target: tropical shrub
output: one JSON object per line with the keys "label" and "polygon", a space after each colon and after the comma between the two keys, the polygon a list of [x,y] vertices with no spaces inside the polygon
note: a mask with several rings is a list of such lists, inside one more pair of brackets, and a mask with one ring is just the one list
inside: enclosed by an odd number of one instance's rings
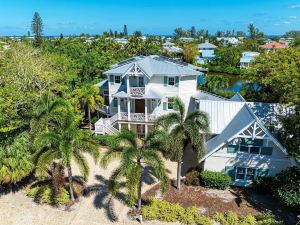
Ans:
{"label": "tropical shrub", "polygon": [[54,192],[52,188],[48,185],[44,185],[42,186],[37,186],[31,187],[26,190],[26,195],[31,198],[34,198],[35,201],[39,203],[53,205],[67,205],[70,201],[70,196],[68,191],[64,188],[62,188],[57,196],[54,195]]}
{"label": "tropical shrub", "polygon": [[296,167],[291,167],[279,173],[274,179],[273,186],[272,184],[272,189],[274,197],[275,197],[288,206],[295,207],[295,208],[300,207],[300,189],[299,191],[300,183],[300,169]]}
{"label": "tropical shrub", "polygon": [[263,213],[265,214],[261,214],[257,216],[256,217],[257,225],[284,225],[284,222],[282,221],[276,220],[275,216],[271,214]]}
{"label": "tropical shrub", "polygon": [[186,208],[186,209],[181,206],[177,203],[170,203],[166,201],[156,200],[158,199],[152,198],[151,198],[148,205],[144,206],[142,209],[142,214],[145,220],[157,220],[165,222],[174,222],[179,221],[180,223],[190,225],[194,224],[205,225],[213,225],[212,221],[208,218],[200,214],[198,208],[194,207]]}
{"label": "tropical shrub", "polygon": [[273,177],[256,177],[253,181],[252,186],[255,192],[259,193],[260,194],[264,194],[271,193],[271,189],[272,183],[274,179]]}
{"label": "tropical shrub", "polygon": [[219,172],[210,171],[206,170],[201,173],[201,180],[205,187],[224,190],[231,184],[231,177],[227,174]]}
{"label": "tropical shrub", "polygon": [[192,170],[188,172],[187,172],[185,176],[184,183],[189,186],[193,185],[195,186],[200,185],[200,172],[196,170]]}
{"label": "tropical shrub", "polygon": [[0,183],[4,184],[15,183],[19,181],[23,178],[29,175],[29,173],[33,170],[34,166],[32,157],[31,148],[29,133],[25,132],[14,138],[13,142],[5,144],[0,148]]}
{"label": "tropical shrub", "polygon": [[220,213],[216,213],[213,217],[214,220],[222,225],[256,225],[257,223],[256,219],[255,217],[251,215],[247,215],[242,217],[237,217],[239,216],[235,213],[230,211],[224,214]]}
{"label": "tropical shrub", "polygon": [[119,142],[119,141],[117,137],[118,136],[110,135],[98,135],[96,136],[95,137],[96,140],[100,145],[105,146],[111,148],[112,148],[118,144]]}

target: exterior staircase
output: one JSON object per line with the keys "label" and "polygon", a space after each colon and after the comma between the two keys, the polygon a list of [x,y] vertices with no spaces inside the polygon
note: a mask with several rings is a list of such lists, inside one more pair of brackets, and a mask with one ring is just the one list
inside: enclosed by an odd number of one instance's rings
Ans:
{"label": "exterior staircase", "polygon": [[120,132],[114,126],[118,119],[118,114],[115,114],[115,115],[109,118],[100,118],[95,124],[95,134],[103,134],[116,135]]}

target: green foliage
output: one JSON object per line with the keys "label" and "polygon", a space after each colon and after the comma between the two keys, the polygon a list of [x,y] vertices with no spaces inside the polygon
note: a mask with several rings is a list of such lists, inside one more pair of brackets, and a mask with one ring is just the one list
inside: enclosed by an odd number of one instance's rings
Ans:
{"label": "green foliage", "polygon": [[43,204],[56,205],[67,205],[70,201],[70,196],[68,191],[64,188],[62,188],[57,196],[55,196],[53,191],[49,185],[42,185],[44,186],[39,186],[31,187],[26,190],[26,195],[31,198],[34,198],[35,201]]}
{"label": "green foliage", "polygon": [[283,171],[276,175],[276,176],[273,183],[272,190],[275,197],[288,206],[299,208],[300,206],[300,193],[299,189],[300,185],[300,169],[295,166]]}
{"label": "green foliage", "polygon": [[8,184],[15,183],[19,181],[23,178],[29,175],[30,172],[34,169],[34,165],[32,157],[31,141],[28,133],[25,132],[10,140],[5,143],[2,143],[0,147],[0,184]]}
{"label": "green foliage", "polygon": [[192,171],[187,172],[185,176],[184,183],[189,186],[192,185],[200,185],[200,175],[199,171],[195,170],[190,170]]}
{"label": "green foliage", "polygon": [[133,206],[138,200],[138,208],[141,208],[141,197],[142,173],[145,167],[148,167],[152,175],[158,179],[162,183],[160,185],[162,193],[165,193],[169,187],[169,181],[164,163],[161,157],[155,149],[150,147],[150,141],[151,135],[144,140],[138,140],[136,132],[124,129],[117,137],[118,141],[118,145],[109,149],[101,159],[100,163],[102,167],[106,168],[109,163],[116,159],[120,159],[121,163],[119,167],[112,173],[109,183],[109,189],[113,194],[119,192],[120,182],[126,179],[126,200],[128,205]]}
{"label": "green foliage", "polygon": [[99,145],[105,146],[111,148],[112,148],[116,147],[119,141],[117,137],[118,136],[112,135],[98,135],[93,138],[99,143]]}
{"label": "green foliage", "polygon": [[157,220],[165,222],[174,222],[178,221],[183,224],[191,225],[195,224],[202,225],[213,225],[212,221],[208,218],[200,214],[198,208],[194,207],[186,208],[186,209],[181,206],[177,203],[178,204],[173,204],[166,201],[161,201],[154,198],[151,198],[149,204],[143,207],[142,210],[142,214],[144,219],[147,220]]}
{"label": "green foliage", "polygon": [[214,65],[209,65],[208,68],[210,72],[227,73],[227,74],[236,75],[240,75],[241,71],[240,69],[235,67],[230,66],[226,66],[222,65],[224,66]]}
{"label": "green foliage", "polygon": [[215,54],[216,56],[212,63],[212,65],[215,65],[220,66],[224,68],[231,67],[236,68],[239,66],[240,58],[242,54],[243,50],[241,47],[229,46],[225,47],[220,47],[216,49]]}
{"label": "green foliage", "polygon": [[196,62],[196,57],[198,56],[199,52],[199,51],[196,45],[194,44],[185,44],[183,47],[183,60],[188,63],[193,64]]}
{"label": "green foliage", "polygon": [[256,177],[253,181],[252,186],[254,190],[258,193],[263,194],[270,194],[271,192],[271,188],[274,178],[272,177]]}
{"label": "green foliage", "polygon": [[261,214],[257,216],[256,215],[257,225],[284,225],[284,222],[279,220],[276,220],[275,216],[271,214],[269,214],[263,213],[265,214]]}
{"label": "green foliage", "polygon": [[201,177],[202,181],[205,186],[205,187],[210,188],[224,190],[231,184],[231,177],[227,174],[224,173],[211,171],[206,170],[201,173]]}
{"label": "green foliage", "polygon": [[214,220],[218,222],[222,225],[257,225],[257,222],[255,217],[251,215],[247,215],[239,218],[237,214],[233,212],[230,211],[224,214],[218,213],[217,213],[213,216]]}

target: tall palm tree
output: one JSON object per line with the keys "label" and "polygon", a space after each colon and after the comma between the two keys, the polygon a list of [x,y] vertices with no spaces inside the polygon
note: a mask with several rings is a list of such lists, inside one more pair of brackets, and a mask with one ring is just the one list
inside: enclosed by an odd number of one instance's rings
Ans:
{"label": "tall palm tree", "polygon": [[181,168],[184,150],[187,142],[190,142],[197,153],[198,158],[202,157],[204,150],[204,134],[208,132],[209,128],[209,121],[206,113],[199,111],[195,111],[187,115],[186,114],[184,103],[180,99],[176,97],[174,100],[174,107],[179,110],[176,111],[163,116],[159,117],[156,122],[156,130],[153,134],[152,141],[152,145],[160,146],[160,147],[166,155],[169,158],[174,161],[177,161],[177,189],[180,190],[181,183],[180,182],[181,172]]}
{"label": "tall palm tree", "polygon": [[63,116],[64,113],[62,109],[66,109],[67,110],[69,109],[69,105],[64,99],[56,97],[53,93],[49,92],[44,92],[40,97],[36,103],[34,105],[33,113],[35,117],[35,118],[31,123],[31,127],[34,133],[47,132],[49,131],[49,127]]}
{"label": "tall palm tree", "polygon": [[127,130],[122,130],[120,134],[116,137],[119,144],[115,147],[107,151],[102,158],[100,162],[101,166],[105,168],[112,160],[117,159],[121,160],[120,166],[112,173],[110,180],[109,187],[111,191],[117,194],[121,178],[126,178],[126,195],[127,201],[129,205],[133,205],[137,200],[138,209],[141,209],[142,185],[142,173],[146,166],[152,173],[161,183],[161,190],[163,193],[169,188],[169,183],[166,169],[163,161],[161,157],[158,152],[148,146],[149,141],[147,138],[143,141],[137,138],[137,134],[135,132]]}
{"label": "tall palm tree", "polygon": [[99,94],[99,88],[95,86],[89,85],[84,85],[82,88],[74,90],[74,94],[77,100],[77,103],[81,109],[85,110],[83,111],[87,110],[88,115],[89,125],[90,130],[92,130],[91,123],[91,113],[96,111],[99,107],[99,106],[103,105],[104,101],[102,97]]}
{"label": "tall palm tree", "polygon": [[92,155],[95,160],[97,160],[99,156],[99,151],[96,142],[91,138],[90,134],[84,131],[85,130],[80,130],[74,122],[74,118],[73,114],[69,112],[55,130],[51,130],[38,136],[35,142],[36,147],[40,150],[36,153],[37,157],[36,173],[38,177],[42,178],[46,176],[48,169],[52,164],[53,162],[58,161],[67,169],[68,174],[69,190],[72,202],[74,199],[74,194],[72,186],[72,175],[71,160],[75,161],[79,167],[80,171],[86,181],[89,171],[88,164],[85,157],[82,153],[86,152]]}

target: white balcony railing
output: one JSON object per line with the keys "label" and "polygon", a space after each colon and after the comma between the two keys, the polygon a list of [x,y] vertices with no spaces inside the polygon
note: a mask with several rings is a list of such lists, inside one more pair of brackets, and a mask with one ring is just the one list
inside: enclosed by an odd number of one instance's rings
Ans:
{"label": "white balcony railing", "polygon": [[130,90],[130,95],[133,96],[139,97],[144,96],[145,92],[145,87],[131,87]]}
{"label": "white balcony railing", "polygon": [[120,115],[119,120],[124,121],[141,122],[154,122],[154,121],[156,117],[154,114],[148,114],[146,119],[146,115],[143,113],[130,113],[130,120],[128,117],[128,113],[124,112],[121,112]]}

